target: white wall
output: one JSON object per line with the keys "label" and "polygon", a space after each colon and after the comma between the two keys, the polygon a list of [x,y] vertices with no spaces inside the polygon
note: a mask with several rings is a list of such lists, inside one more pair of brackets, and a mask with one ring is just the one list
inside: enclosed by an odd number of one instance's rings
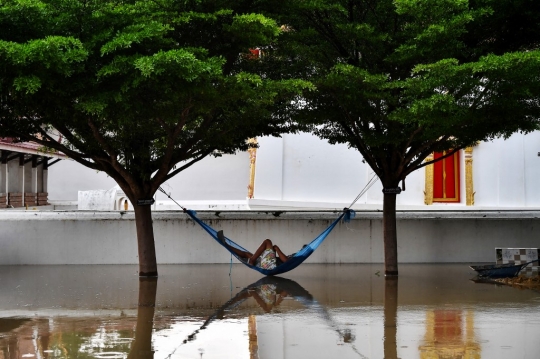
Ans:
{"label": "white wall", "polygon": [[[310,134],[298,134],[287,134],[280,138],[270,137],[259,138],[260,147],[257,152],[254,198],[250,205],[257,201],[263,206],[272,202],[273,206],[309,207],[309,203],[319,203],[319,207],[324,207],[324,203],[347,206],[361,191],[373,173],[358,152],[343,145],[332,145]],[[465,207],[465,155],[461,154],[461,203],[434,204],[430,207],[424,206],[425,170],[421,169],[410,174],[406,181],[406,190],[397,197],[397,204],[403,208],[410,206],[426,208],[493,208],[540,207],[540,190],[537,185],[540,174],[540,131],[525,135],[515,134],[507,140],[498,139],[475,146],[473,152],[473,168],[475,199],[475,207]],[[162,187],[178,201],[242,201],[246,199],[249,180],[249,154],[244,152],[217,158],[206,158],[176,176]],[[72,161],[62,161],[49,168],[49,200],[77,200],[77,191],[111,189],[116,183],[104,173],[97,173]],[[382,185],[378,182],[357,202],[358,206],[382,206]],[[10,170],[16,173],[18,161],[10,161]],[[157,200],[165,200],[165,196],[158,192]]]}
{"label": "white wall", "polygon": [[475,206],[494,207],[540,207],[540,189],[538,185],[538,179],[540,175],[540,158],[538,154],[540,150],[540,131],[525,135],[515,134],[506,140],[498,139],[491,142],[480,143],[473,151]]}
{"label": "white wall", "polygon": [[[181,200],[232,200],[245,199],[247,195],[247,187],[249,183],[249,155],[244,152],[237,155],[226,155],[220,158],[208,157],[190,167],[161,186],[167,191],[171,193],[174,199]],[[116,182],[106,174],[85,167],[74,161],[68,160],[63,160],[49,167],[48,187],[49,200],[66,200],[77,201],[79,191],[100,190],[108,190],[115,186]],[[163,194],[158,193],[157,199],[167,199]]]}
{"label": "white wall", "polygon": [[[36,211],[12,211],[0,211],[0,264],[5,265],[59,264],[134,264],[138,262],[136,233],[133,213],[81,211],[68,212]],[[540,211],[512,213],[470,212],[465,215],[453,213],[398,213],[398,257],[400,263],[494,262],[496,247],[513,248],[540,248]],[[244,247],[253,250],[258,247],[264,238],[271,238],[286,253],[293,253],[318,236],[338,215],[334,213],[283,213],[277,216],[270,212],[207,212],[199,212],[199,217],[215,229],[223,229],[226,235]],[[192,221],[182,212],[154,212],[153,219],[158,263],[230,263],[231,255],[224,249],[198,225]],[[339,224],[308,261],[312,263],[383,263],[382,221],[380,212],[359,212],[354,220],[347,224]]]}
{"label": "white wall", "polygon": [[101,189],[108,190],[116,185],[115,181],[103,172],[99,172],[84,166],[72,160],[62,160],[49,167],[48,172],[48,197],[49,201],[59,200],[64,201],[68,200],[73,201],[77,201],[79,191],[97,190]]}
{"label": "white wall", "polygon": [[[216,158],[212,157],[208,157],[193,165],[168,181],[162,186],[167,192],[171,192],[174,199],[187,201],[194,200],[245,200],[248,192],[250,161],[248,152],[241,152],[235,155],[226,155]],[[158,192],[158,199],[167,199],[164,195]]]}
{"label": "white wall", "polygon": [[256,168],[254,192],[254,198],[259,198],[273,200],[283,200],[283,158],[284,154],[283,147],[283,137],[263,137],[258,139],[259,143],[259,147],[256,154]]}
{"label": "white wall", "polygon": [[[280,139],[268,138],[259,139],[260,147],[257,153],[257,163],[255,189],[255,200],[281,200],[295,207],[304,202],[350,203],[365,185],[372,174],[371,169],[363,162],[360,153],[343,145],[332,145],[309,134],[290,134]],[[425,168],[412,172],[406,179],[406,190],[396,197],[398,206],[420,206],[424,208],[454,208],[459,207],[470,209],[485,207],[494,208],[498,207],[507,208],[540,207],[540,189],[537,184],[540,177],[540,131],[525,135],[515,134],[506,140],[498,139],[475,146],[473,150],[473,177],[475,196],[475,207],[465,207],[465,157],[462,151],[460,158],[460,203],[435,203],[429,207],[424,205]],[[383,197],[381,183],[377,182],[356,204],[361,205],[382,205]]]}
{"label": "white wall", "polygon": [[540,189],[538,185],[540,177],[540,156],[538,155],[540,152],[540,131],[524,136],[524,153],[523,162],[526,173],[525,182],[525,206],[540,206]]}
{"label": "white wall", "polygon": [[[282,138],[264,137],[259,139],[259,147],[257,155],[254,198],[259,199],[308,202],[351,202],[367,183],[372,174],[367,165],[363,164],[361,155],[356,150],[350,150],[344,145],[332,145],[310,134],[284,134]],[[366,196],[360,200],[360,204],[366,201]]]}
{"label": "white wall", "polygon": [[344,145],[330,145],[326,142],[310,134],[302,134],[298,135],[285,135],[283,141],[284,150],[283,171],[283,200],[297,201],[310,200],[323,202],[342,201],[347,202],[354,198],[366,184],[368,168],[361,162],[362,158],[357,151],[350,150]]}

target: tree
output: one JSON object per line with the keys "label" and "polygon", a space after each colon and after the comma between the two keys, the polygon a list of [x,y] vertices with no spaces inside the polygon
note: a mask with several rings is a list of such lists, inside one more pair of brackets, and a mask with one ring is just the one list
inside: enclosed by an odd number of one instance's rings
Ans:
{"label": "tree", "polygon": [[[0,4],[0,135],[37,143],[62,152],[83,165],[106,173],[114,179],[134,205],[137,233],[140,276],[157,276],[157,268],[150,205],[136,205],[139,200],[150,200],[163,182],[209,155],[218,155],[247,149],[246,141],[249,137],[278,134],[296,129],[280,113],[308,83],[298,80],[269,80],[248,69],[255,60],[248,54],[251,47],[269,45],[281,32],[274,21],[250,10],[249,2],[196,0],[125,1],[105,0],[54,0],[32,1],[6,0]],[[53,133],[59,133],[64,140],[59,143]]]}
{"label": "tree", "polygon": [[266,58],[266,71],[276,79],[301,78],[312,81],[317,91],[305,91],[303,105],[290,112],[298,122],[310,123],[315,134],[333,144],[344,143],[358,151],[380,179],[384,188],[383,228],[386,275],[398,275],[396,216],[396,195],[410,173],[432,163],[424,160],[435,151],[447,151],[448,155],[467,146],[501,136],[507,137],[516,131],[531,131],[538,128],[540,83],[538,77],[540,66],[539,5],[536,1],[464,0],[380,0],[296,1],[278,6],[269,0],[264,10],[279,21],[287,30]]}

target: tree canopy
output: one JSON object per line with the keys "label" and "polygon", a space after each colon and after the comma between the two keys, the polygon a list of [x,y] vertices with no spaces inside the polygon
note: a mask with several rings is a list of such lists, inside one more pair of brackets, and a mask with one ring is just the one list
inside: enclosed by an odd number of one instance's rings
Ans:
{"label": "tree canopy", "polygon": [[[464,0],[316,0],[287,2],[278,6],[272,1],[266,2],[266,11],[287,29],[265,61],[269,73],[277,79],[295,78],[310,80],[317,91],[305,91],[303,105],[290,112],[297,121],[311,124],[315,134],[331,143],[344,143],[359,151],[389,192],[396,189],[411,172],[431,163],[424,160],[435,151],[449,150],[448,154],[477,142],[501,136],[506,137],[517,131],[531,131],[539,128],[540,60],[539,4],[533,1]],[[397,240],[395,223],[396,193],[385,193],[383,209],[386,274],[397,274]]]}
{"label": "tree canopy", "polygon": [[[206,156],[230,153],[247,148],[248,137],[278,134],[296,129],[282,114],[301,90],[309,86],[306,81],[294,79],[268,79],[251,70],[257,58],[249,54],[249,49],[271,44],[282,31],[275,21],[252,11],[250,3],[241,1],[173,0],[148,1],[82,0],[4,0],[0,6],[0,135],[35,141],[46,147],[61,151],[85,166],[105,172],[115,180],[135,206],[141,275],[156,275],[157,271],[150,208],[136,205],[138,199],[150,199],[163,182]],[[63,140],[59,142],[57,132]]]}

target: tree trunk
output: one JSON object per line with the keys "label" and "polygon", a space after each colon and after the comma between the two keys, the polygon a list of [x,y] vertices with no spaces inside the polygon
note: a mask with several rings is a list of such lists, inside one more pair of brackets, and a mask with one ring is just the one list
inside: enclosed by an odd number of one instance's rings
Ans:
{"label": "tree trunk", "polygon": [[398,276],[398,262],[397,243],[396,220],[396,194],[389,193],[385,193],[383,203],[383,229],[384,245],[385,267],[385,276]]}
{"label": "tree trunk", "polygon": [[139,277],[158,277],[157,267],[152,217],[150,205],[139,206],[135,204],[134,208],[137,233],[138,250],[139,260]]}

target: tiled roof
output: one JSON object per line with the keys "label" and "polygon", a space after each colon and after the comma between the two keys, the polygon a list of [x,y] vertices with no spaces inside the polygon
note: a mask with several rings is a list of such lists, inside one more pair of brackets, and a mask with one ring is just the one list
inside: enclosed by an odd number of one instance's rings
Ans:
{"label": "tiled roof", "polygon": [[61,152],[57,151],[50,152],[46,151],[42,151],[42,146],[34,142],[16,142],[13,138],[5,137],[0,137],[0,150],[5,150],[22,153],[35,154],[44,156],[65,159],[69,158]]}

